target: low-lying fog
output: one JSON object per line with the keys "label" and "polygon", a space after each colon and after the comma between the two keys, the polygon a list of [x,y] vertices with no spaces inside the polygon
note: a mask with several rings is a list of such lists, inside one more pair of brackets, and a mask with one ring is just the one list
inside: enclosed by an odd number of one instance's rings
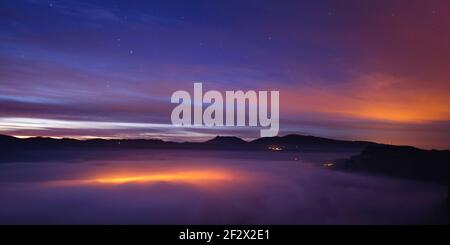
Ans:
{"label": "low-lying fog", "polygon": [[153,151],[131,150],[113,154],[108,158],[104,157],[73,161],[25,162],[0,164],[0,224],[7,224],[411,224],[432,222],[444,210],[442,206],[447,197],[447,188],[443,186],[399,179],[332,170],[324,166],[334,159],[349,156],[344,153],[317,153],[259,152],[167,150]]}

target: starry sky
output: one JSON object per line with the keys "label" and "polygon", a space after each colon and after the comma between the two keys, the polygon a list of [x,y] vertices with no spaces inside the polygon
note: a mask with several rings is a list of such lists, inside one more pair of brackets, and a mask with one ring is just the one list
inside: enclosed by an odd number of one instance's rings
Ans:
{"label": "starry sky", "polygon": [[202,82],[205,90],[280,90],[280,135],[296,133],[342,139],[365,140],[394,144],[412,145],[424,148],[450,149],[450,1],[420,0],[279,1],[252,0],[240,1],[88,1],[6,0],[0,2],[0,133],[18,136],[40,136],[90,138],[94,137],[115,138],[159,138],[178,141],[201,141],[217,135],[233,135],[248,139],[259,137],[259,128],[180,128],[171,126],[170,115],[174,104],[170,104],[170,95],[177,90],[193,91],[193,81]]}

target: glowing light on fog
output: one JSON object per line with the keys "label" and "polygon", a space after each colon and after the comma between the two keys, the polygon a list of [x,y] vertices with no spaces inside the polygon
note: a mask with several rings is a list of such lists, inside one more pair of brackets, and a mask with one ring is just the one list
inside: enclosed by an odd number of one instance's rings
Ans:
{"label": "glowing light on fog", "polygon": [[148,184],[160,182],[180,183],[197,184],[201,184],[234,180],[236,177],[231,173],[227,171],[213,169],[215,170],[202,170],[180,171],[162,171],[146,173],[115,173],[103,175],[91,178],[76,180],[53,181],[52,184],[61,185],[104,185],[137,184]]}

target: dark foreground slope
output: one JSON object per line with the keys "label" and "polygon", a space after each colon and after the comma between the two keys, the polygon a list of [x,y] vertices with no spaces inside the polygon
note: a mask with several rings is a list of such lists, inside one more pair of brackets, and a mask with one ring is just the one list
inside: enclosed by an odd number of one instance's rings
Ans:
{"label": "dark foreground slope", "polygon": [[449,184],[450,168],[450,151],[446,150],[423,150],[408,146],[376,145],[367,146],[359,155],[354,156],[350,159],[337,164],[339,168],[356,171],[362,171],[392,176],[402,177],[419,180],[436,182],[445,184]]}

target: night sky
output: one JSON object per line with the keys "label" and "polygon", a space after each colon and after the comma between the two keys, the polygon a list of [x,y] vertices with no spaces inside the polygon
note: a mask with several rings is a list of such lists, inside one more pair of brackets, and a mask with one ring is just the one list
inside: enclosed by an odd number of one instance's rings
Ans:
{"label": "night sky", "polygon": [[248,139],[259,137],[259,128],[218,128],[200,129],[176,128],[171,125],[170,114],[175,105],[170,103],[170,95],[176,90],[192,90],[194,81],[203,82],[204,90],[280,90],[280,135],[296,133],[343,139],[368,140],[386,143],[411,145],[427,148],[450,148],[450,1],[360,1],[90,1],[1,0],[0,5],[0,133],[18,136],[45,136],[87,138],[95,137],[160,138],[179,141],[200,141],[219,135],[234,135]]}

